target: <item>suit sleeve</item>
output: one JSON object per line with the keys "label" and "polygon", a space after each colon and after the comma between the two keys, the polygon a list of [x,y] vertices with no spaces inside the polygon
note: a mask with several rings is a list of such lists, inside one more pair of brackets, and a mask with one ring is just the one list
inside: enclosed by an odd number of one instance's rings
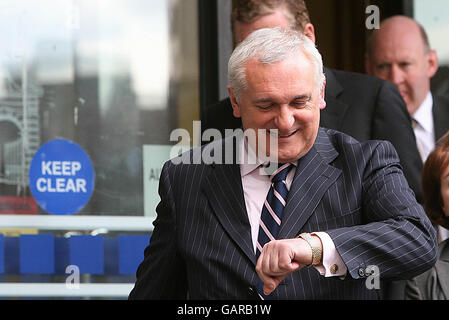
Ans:
{"label": "suit sleeve", "polygon": [[154,223],[154,231],[151,237],[149,246],[144,250],[144,260],[139,266],[136,273],[136,282],[134,287],[129,296],[129,299],[185,299],[187,292],[186,278],[184,261],[177,250],[175,203],[173,199],[172,191],[169,172],[172,167],[169,160],[162,169],[159,186],[159,193],[161,200],[156,209],[157,213],[157,217]]}
{"label": "suit sleeve", "polygon": [[405,179],[400,168],[396,152],[389,142],[384,141],[377,144],[369,144],[370,152],[366,152],[367,162],[363,173],[362,188],[363,197],[362,208],[363,224],[325,231],[330,235],[352,278],[356,279],[369,277],[365,270],[369,266],[378,266],[381,279],[408,279],[427,270],[435,264],[437,255],[437,248],[436,233],[424,212],[423,208],[418,204]]}
{"label": "suit sleeve", "polygon": [[421,184],[422,161],[420,157],[411,123],[411,118],[407,111],[405,103],[401,97],[395,85],[387,81],[383,81],[383,85],[380,87],[376,102],[376,110],[374,114],[372,133],[373,138],[379,140],[387,140],[391,142],[398,153],[404,174],[419,203],[423,203]]}

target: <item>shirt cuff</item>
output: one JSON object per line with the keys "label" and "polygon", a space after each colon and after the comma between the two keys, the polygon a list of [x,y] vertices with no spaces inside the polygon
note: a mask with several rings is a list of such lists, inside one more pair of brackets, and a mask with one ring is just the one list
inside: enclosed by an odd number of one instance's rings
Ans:
{"label": "shirt cuff", "polygon": [[319,272],[322,275],[326,277],[332,277],[336,276],[343,277],[347,274],[347,268],[342,259],[336,248],[334,243],[328,234],[324,232],[315,232],[311,233],[319,237],[321,241],[323,249],[322,258],[322,264],[315,266],[315,267]]}

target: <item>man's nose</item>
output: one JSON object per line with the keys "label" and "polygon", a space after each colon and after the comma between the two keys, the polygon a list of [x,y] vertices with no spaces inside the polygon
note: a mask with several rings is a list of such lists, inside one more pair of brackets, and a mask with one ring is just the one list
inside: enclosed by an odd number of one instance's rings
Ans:
{"label": "man's nose", "polygon": [[404,79],[403,72],[397,65],[392,65],[391,69],[390,70],[389,77],[388,81],[389,80],[398,86],[398,85],[402,83]]}
{"label": "man's nose", "polygon": [[276,127],[278,128],[281,133],[285,133],[291,129],[295,121],[293,110],[288,106],[281,106],[279,110],[279,112],[275,120]]}

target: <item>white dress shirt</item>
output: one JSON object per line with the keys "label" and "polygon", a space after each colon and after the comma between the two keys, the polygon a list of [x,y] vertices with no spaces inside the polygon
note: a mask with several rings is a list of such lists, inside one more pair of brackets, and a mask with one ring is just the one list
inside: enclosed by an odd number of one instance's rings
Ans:
{"label": "white dress shirt", "polygon": [[[240,167],[245,203],[251,228],[251,232],[253,244],[254,252],[256,252],[256,247],[259,229],[259,223],[264,202],[270,188],[270,176],[262,173],[261,165],[263,162],[250,156],[255,153],[248,152],[248,146],[245,139],[241,139],[240,150]],[[338,253],[332,240],[328,234],[324,232],[316,232],[312,234],[316,234],[320,239],[323,246],[323,264],[314,267],[325,277],[333,276],[342,276],[346,275],[347,269],[341,257]],[[286,185],[289,190],[293,180],[298,162],[297,160],[288,174],[286,178]],[[252,159],[246,161],[243,159]]]}
{"label": "white dress shirt", "polygon": [[432,112],[433,100],[431,93],[429,92],[421,105],[417,110],[412,117],[416,123],[413,127],[414,132],[416,140],[418,151],[420,152],[421,158],[424,163],[430,153],[435,147],[435,137],[433,116]]}

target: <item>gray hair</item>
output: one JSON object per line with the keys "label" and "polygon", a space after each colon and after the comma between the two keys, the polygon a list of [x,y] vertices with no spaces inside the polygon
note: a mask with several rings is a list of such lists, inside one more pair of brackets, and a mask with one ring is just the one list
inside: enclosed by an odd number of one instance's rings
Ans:
{"label": "gray hair", "polygon": [[304,53],[312,64],[315,70],[316,84],[320,91],[323,89],[325,78],[323,71],[323,65],[322,58],[315,45],[310,39],[301,33],[293,30],[287,30],[280,27],[274,28],[265,28],[254,31],[243,41],[236,47],[231,56],[228,65],[228,82],[238,102],[242,92],[247,87],[245,71],[245,63],[254,58],[257,58],[259,62],[266,64],[271,64],[282,61],[293,54]]}

